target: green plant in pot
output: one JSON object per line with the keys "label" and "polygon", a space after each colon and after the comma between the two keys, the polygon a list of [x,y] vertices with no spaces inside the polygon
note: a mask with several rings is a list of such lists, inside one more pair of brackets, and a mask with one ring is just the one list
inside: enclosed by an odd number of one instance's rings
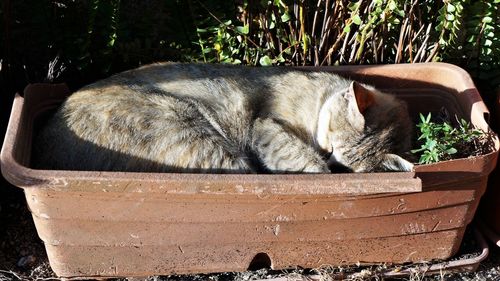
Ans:
{"label": "green plant in pot", "polygon": [[417,143],[420,144],[420,148],[410,151],[419,156],[418,164],[429,164],[437,162],[459,158],[465,158],[469,156],[474,156],[481,155],[488,152],[488,134],[479,129],[473,127],[470,123],[463,119],[457,120],[456,125],[452,125],[449,120],[434,121],[430,112],[425,117],[422,113],[419,115],[420,121],[417,127],[419,130]]}

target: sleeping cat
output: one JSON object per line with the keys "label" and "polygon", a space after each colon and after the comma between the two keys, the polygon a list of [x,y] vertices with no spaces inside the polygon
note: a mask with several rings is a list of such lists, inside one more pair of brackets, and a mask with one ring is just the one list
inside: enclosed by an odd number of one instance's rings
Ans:
{"label": "sleeping cat", "polygon": [[367,85],[345,79],[331,73],[302,71],[276,67],[264,68],[206,64],[159,63],[124,72],[87,86],[72,94],[42,128],[35,140],[33,162],[34,168],[74,170],[115,171],[246,173],[262,172],[281,173],[329,173],[339,167],[355,172],[392,171],[410,171],[414,166],[399,156],[410,150],[412,125],[404,103]]}

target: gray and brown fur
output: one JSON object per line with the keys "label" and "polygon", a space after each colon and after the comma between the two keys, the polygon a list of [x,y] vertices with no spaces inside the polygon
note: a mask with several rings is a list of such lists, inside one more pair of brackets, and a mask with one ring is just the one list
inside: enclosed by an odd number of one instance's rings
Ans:
{"label": "gray and brown fur", "polygon": [[395,154],[406,153],[410,148],[412,126],[404,103],[371,87],[351,81],[330,73],[308,72],[279,68],[256,68],[224,65],[161,63],[146,66],[121,73],[82,88],[70,96],[41,130],[35,142],[33,164],[35,168],[77,170],[175,172],[208,172],[250,173],[264,170],[275,173],[285,172],[328,173],[331,167],[339,164],[355,172],[395,170],[411,170],[413,165]]}

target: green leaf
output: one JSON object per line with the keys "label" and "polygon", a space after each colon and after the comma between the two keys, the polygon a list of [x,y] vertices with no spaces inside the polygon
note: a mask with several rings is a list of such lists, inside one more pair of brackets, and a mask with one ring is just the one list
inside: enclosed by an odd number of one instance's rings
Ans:
{"label": "green leaf", "polygon": [[285,12],[281,17],[281,21],[284,23],[289,21],[291,18],[288,12]]}
{"label": "green leaf", "polygon": [[487,16],[483,18],[482,21],[484,23],[491,23],[493,19],[491,17]]}
{"label": "green leaf", "polygon": [[259,61],[260,65],[265,66],[270,66],[272,65],[272,61],[269,57],[269,56],[266,55],[266,56],[261,57]]}
{"label": "green leaf", "polygon": [[343,32],[347,34],[348,33],[350,32],[350,25],[348,25],[344,27]]}
{"label": "green leaf", "polygon": [[348,7],[349,10],[354,11],[358,9],[361,3],[361,1],[357,1],[359,2],[353,2],[349,3],[347,7]]}
{"label": "green leaf", "polygon": [[390,8],[388,9],[392,11],[395,10],[397,8],[397,4],[393,1],[390,1],[388,7]]}
{"label": "green leaf", "polygon": [[425,145],[430,149],[432,149],[438,144],[436,140],[428,140]]}
{"label": "green leaf", "polygon": [[457,153],[457,149],[453,148],[450,148],[446,150],[446,153],[452,155],[450,154],[454,154]]}
{"label": "green leaf", "polygon": [[249,25],[245,25],[243,26],[237,26],[236,28],[237,32],[242,33],[240,34],[247,35],[249,32]]}
{"label": "green leaf", "polygon": [[456,9],[454,5],[450,3],[448,3],[447,6],[447,12],[451,13],[455,12]]}
{"label": "green leaf", "polygon": [[419,116],[422,123],[423,123],[427,122],[424,120],[426,120],[423,114],[421,113],[420,112]]}
{"label": "green leaf", "polygon": [[359,15],[357,13],[352,19],[353,23],[357,25],[361,25],[362,21]]}
{"label": "green leaf", "polygon": [[424,150],[427,148],[424,147],[422,147],[418,149],[411,150],[411,153],[415,153],[414,154]]}

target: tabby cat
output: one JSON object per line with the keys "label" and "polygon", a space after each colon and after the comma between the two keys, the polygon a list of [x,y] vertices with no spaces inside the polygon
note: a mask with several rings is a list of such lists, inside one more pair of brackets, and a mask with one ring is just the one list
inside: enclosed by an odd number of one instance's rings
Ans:
{"label": "tabby cat", "polygon": [[238,173],[270,172],[275,173],[325,173],[340,171],[337,167],[355,172],[392,171],[410,171],[414,165],[395,154],[402,155],[410,150],[412,125],[404,103],[369,86],[325,72],[309,72],[278,67],[262,68],[207,64],[157,63],[121,73],[87,86],[71,95],[41,129],[35,141],[33,164],[35,168],[73,170],[173,172]]}

